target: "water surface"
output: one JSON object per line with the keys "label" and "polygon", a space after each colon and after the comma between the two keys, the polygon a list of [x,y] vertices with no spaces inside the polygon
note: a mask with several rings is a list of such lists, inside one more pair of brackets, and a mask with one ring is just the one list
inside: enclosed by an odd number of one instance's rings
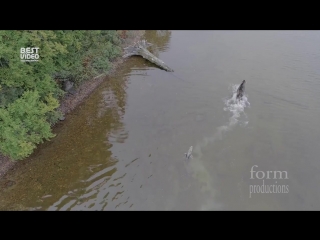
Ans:
{"label": "water surface", "polygon": [[[7,187],[1,190],[0,209],[59,210],[320,210],[320,204],[320,170],[320,130],[319,126],[320,112],[320,60],[320,31],[170,31],[162,35],[157,35],[156,31],[147,31],[146,39],[155,45],[151,50],[170,67],[174,69],[174,73],[168,73],[139,57],[133,57],[127,60],[115,76],[104,83],[77,109],[56,128],[57,137],[44,144],[27,160],[18,165],[16,171],[9,174],[0,184]],[[250,189],[257,188],[264,184],[285,186],[288,192],[268,193],[250,193]],[[235,87],[246,79],[246,96],[243,102],[237,104],[232,98]],[[267,171],[286,171],[289,177],[270,175],[267,180]],[[186,160],[184,154],[193,145],[193,159]],[[9,187],[7,181],[15,181],[14,185]]]}

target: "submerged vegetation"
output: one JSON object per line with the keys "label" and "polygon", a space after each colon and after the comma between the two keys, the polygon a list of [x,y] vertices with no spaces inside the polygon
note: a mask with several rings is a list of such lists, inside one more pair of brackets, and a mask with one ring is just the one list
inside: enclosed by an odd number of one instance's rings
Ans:
{"label": "submerged vegetation", "polygon": [[[30,155],[39,143],[54,137],[50,127],[61,117],[61,113],[57,110],[61,99],[64,95],[63,85],[65,81],[71,82],[76,86],[84,81],[103,73],[107,73],[111,66],[111,61],[121,54],[121,31],[111,30],[56,30],[52,31],[44,30],[15,31],[3,30],[0,34],[0,153],[14,160],[20,160]],[[20,48],[31,48],[38,47],[39,61],[33,62],[27,62],[21,61]]]}

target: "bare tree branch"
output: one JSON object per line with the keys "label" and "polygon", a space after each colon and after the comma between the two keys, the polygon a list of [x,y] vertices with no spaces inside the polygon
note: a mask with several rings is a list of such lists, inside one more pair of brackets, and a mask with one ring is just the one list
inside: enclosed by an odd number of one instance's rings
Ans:
{"label": "bare tree branch", "polygon": [[155,64],[161,68],[169,72],[173,72],[173,70],[169,67],[161,60],[155,56],[150,52],[146,49],[151,46],[153,45],[145,40],[141,40],[136,43],[135,44],[124,49],[125,50],[125,54],[122,58],[126,58],[130,56],[137,55],[141,56],[146,59]]}

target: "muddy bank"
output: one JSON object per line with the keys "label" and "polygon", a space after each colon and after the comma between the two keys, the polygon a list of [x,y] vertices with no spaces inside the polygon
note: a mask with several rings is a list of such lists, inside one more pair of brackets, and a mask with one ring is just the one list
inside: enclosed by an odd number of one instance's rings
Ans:
{"label": "muddy bank", "polygon": [[[75,94],[71,95],[72,94],[66,94],[64,98],[60,103],[59,110],[67,117],[69,113],[77,107],[81,103],[104,81],[108,80],[108,78],[114,75],[116,70],[125,60],[123,59],[122,54],[112,62],[112,67],[107,75],[101,75],[94,78],[85,82],[78,88],[76,90]],[[127,31],[123,31],[122,38],[122,49],[141,39],[145,32],[144,30],[129,31],[125,30]],[[0,153],[0,179],[5,177],[9,170],[14,170],[14,166],[19,162],[12,162],[9,157],[4,156]]]}

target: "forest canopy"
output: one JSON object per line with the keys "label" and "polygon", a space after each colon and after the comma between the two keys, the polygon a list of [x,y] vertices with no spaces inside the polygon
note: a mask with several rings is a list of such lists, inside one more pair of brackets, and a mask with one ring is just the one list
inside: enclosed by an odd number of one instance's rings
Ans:
{"label": "forest canopy", "polygon": [[[114,30],[24,30],[19,31],[1,30],[0,35],[0,153],[14,160],[20,160],[30,155],[39,143],[54,137],[51,127],[62,116],[58,110],[59,102],[64,94],[62,86],[64,81],[72,82],[76,86],[82,82],[103,73],[107,73],[111,66],[111,61],[121,53],[119,32]],[[37,48],[38,61],[28,62],[22,61],[21,48],[30,48]]]}

